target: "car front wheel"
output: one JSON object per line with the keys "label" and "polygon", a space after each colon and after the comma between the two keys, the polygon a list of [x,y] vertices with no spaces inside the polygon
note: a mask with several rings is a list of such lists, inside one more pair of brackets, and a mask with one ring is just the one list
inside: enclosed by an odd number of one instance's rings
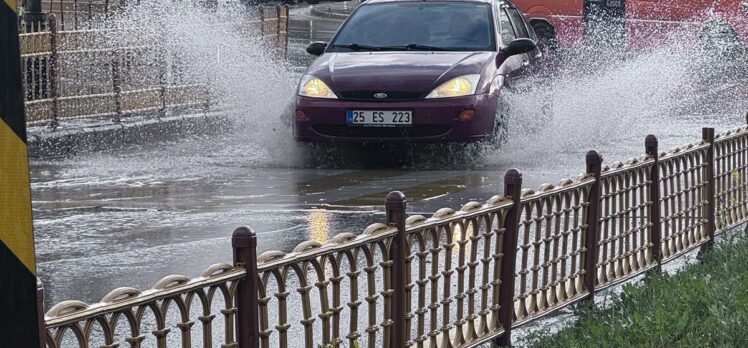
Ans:
{"label": "car front wheel", "polygon": [[546,22],[542,21],[536,21],[531,24],[541,44],[542,44],[550,51],[554,51],[557,47],[557,41],[555,29],[553,26]]}
{"label": "car front wheel", "polygon": [[493,147],[498,147],[503,145],[507,143],[508,133],[508,122],[509,118],[510,108],[509,104],[504,99],[500,99],[497,109],[494,122],[494,126],[491,138],[489,143]]}

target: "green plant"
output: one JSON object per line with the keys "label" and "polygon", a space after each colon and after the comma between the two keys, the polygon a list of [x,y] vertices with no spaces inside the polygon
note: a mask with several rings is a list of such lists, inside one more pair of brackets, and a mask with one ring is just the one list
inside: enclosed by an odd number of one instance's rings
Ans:
{"label": "green plant", "polygon": [[[317,344],[317,348],[340,348],[344,347],[341,343],[337,342],[331,342],[324,345],[322,344]],[[356,339],[351,347],[352,348],[360,348],[359,342]]]}
{"label": "green plant", "polygon": [[691,264],[675,275],[653,273],[645,283],[640,285],[625,284],[620,296],[611,298],[606,308],[578,308],[579,319],[576,324],[555,334],[535,333],[526,338],[530,345],[540,347],[658,347],[693,346],[736,347],[748,346],[748,290],[748,241],[736,230],[724,232],[712,251],[704,253],[700,263]]}

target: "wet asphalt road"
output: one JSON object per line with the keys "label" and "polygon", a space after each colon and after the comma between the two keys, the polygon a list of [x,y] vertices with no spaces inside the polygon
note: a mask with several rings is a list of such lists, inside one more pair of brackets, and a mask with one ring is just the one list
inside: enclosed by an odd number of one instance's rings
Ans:
{"label": "wet asphalt road", "polygon": [[[442,207],[458,208],[471,200],[482,201],[501,193],[503,172],[515,166],[523,171],[526,188],[575,176],[584,170],[584,153],[597,148],[608,163],[642,154],[644,138],[649,133],[657,134],[664,149],[697,140],[703,125],[723,130],[743,123],[748,106],[745,76],[721,70],[695,74],[694,67],[706,65],[678,49],[644,53],[596,71],[568,72],[537,81],[546,87],[510,96],[513,118],[507,143],[499,148],[477,146],[392,149],[384,155],[377,149],[345,149],[343,156],[334,149],[325,153],[297,147],[281,124],[257,121],[281,111],[271,109],[268,116],[248,106],[234,109],[234,130],[215,137],[193,137],[176,141],[143,144],[117,151],[83,153],[70,158],[36,159],[31,162],[32,191],[39,274],[46,287],[47,305],[68,299],[96,302],[110,289],[124,285],[146,289],[164,275],[176,273],[192,277],[211,264],[231,260],[230,235],[234,228],[247,224],[258,232],[259,252],[270,250],[291,251],[297,243],[310,239],[322,242],[341,232],[360,233],[369,224],[383,220],[383,201],[387,191],[400,190],[407,194],[409,213],[428,214]],[[291,41],[293,63],[286,77],[293,82],[308,61],[301,52],[308,38],[298,33]],[[537,111],[548,92],[552,93],[554,115],[548,119]],[[292,18],[310,19],[303,8],[292,11]],[[259,97],[247,104],[264,103]],[[287,103],[291,95],[278,95]]]}

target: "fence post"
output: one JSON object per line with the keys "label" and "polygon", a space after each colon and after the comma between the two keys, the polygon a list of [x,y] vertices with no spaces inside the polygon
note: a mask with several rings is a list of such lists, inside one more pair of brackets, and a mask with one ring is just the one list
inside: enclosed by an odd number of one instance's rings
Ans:
{"label": "fence post", "polygon": [[50,35],[50,76],[49,80],[50,84],[50,90],[52,98],[52,119],[48,127],[53,130],[59,126],[59,90],[58,83],[59,79],[58,50],[58,31],[56,17],[52,12],[48,16]]}
{"label": "fence post", "polygon": [[284,7],[285,20],[284,21],[284,32],[285,30],[284,39],[284,58],[288,58],[288,52],[289,30],[289,10],[290,8],[288,4],[285,4]]}
{"label": "fence post", "polygon": [[[710,240],[703,246],[702,250],[710,250],[714,244],[714,237],[716,228],[715,203],[715,181],[714,158],[714,145],[715,135],[714,128],[702,128],[702,139],[709,144],[706,154],[704,173],[704,179],[706,185],[702,191],[702,194],[706,196],[707,205],[706,209],[704,209],[706,221],[706,231]],[[702,202],[704,201],[704,197],[702,197]]]}
{"label": "fence post", "polygon": [[[65,19],[64,15],[65,11],[63,7],[63,0],[60,0],[59,2],[60,20],[60,27],[64,32],[65,28]],[[51,3],[50,6],[50,14],[52,14],[51,11]]]}
{"label": "fence post", "polygon": [[281,20],[282,8],[280,4],[276,4],[276,33],[279,44],[280,39],[281,27]]}
{"label": "fence post", "polygon": [[159,81],[160,85],[159,94],[159,118],[163,118],[166,117],[167,108],[166,91],[167,79],[168,63],[167,59],[168,53],[168,49],[163,48],[160,50],[160,54],[161,64],[159,74]]}
{"label": "fence post", "polygon": [[514,300],[516,261],[516,256],[518,237],[518,227],[521,216],[521,203],[522,175],[519,170],[513,168],[506,171],[504,178],[504,195],[512,200],[513,204],[506,213],[503,226],[504,230],[502,244],[502,252],[499,299],[499,322],[502,326],[504,330],[503,334],[495,339],[494,343],[500,346],[512,346],[511,339],[512,324],[514,313]]}
{"label": "fence post", "polygon": [[650,201],[649,212],[649,223],[652,224],[650,241],[652,245],[651,253],[653,258],[657,264],[657,269],[659,272],[661,265],[661,231],[660,194],[660,187],[659,183],[660,179],[658,139],[655,135],[649,134],[645,140],[645,144],[646,154],[654,161],[649,174],[650,187],[649,185],[649,197]]}
{"label": "fence post", "polygon": [[73,22],[74,28],[74,30],[78,30],[78,0],[74,0],[73,3],[73,16],[74,24]]}
{"label": "fence post", "polygon": [[114,96],[115,108],[115,115],[113,119],[113,123],[120,123],[122,115],[121,87],[120,74],[120,63],[119,58],[117,54],[116,47],[112,51],[112,62],[111,66],[112,72],[112,83]]}
{"label": "fence post", "polygon": [[39,278],[37,278],[37,305],[38,327],[40,348],[46,348],[46,326],[44,312],[44,291],[43,284]]}
{"label": "fence post", "polygon": [[590,150],[586,155],[586,172],[593,175],[595,180],[591,187],[590,187],[586,222],[587,226],[585,236],[585,255],[584,259],[585,275],[585,286],[589,293],[588,300],[593,301],[594,299],[596,275],[597,275],[597,256],[598,230],[600,215],[600,199],[601,195],[600,188],[600,181],[603,157],[595,150]]}
{"label": "fence post", "polygon": [[255,348],[259,347],[259,322],[258,317],[259,307],[257,281],[259,278],[257,267],[257,253],[256,249],[257,243],[256,234],[248,227],[239,227],[233,232],[232,237],[233,259],[234,267],[244,267],[247,273],[244,279],[239,280],[235,296],[235,303],[237,310],[236,333],[238,348]]}
{"label": "fence post", "polygon": [[258,5],[258,10],[260,18],[261,24],[261,30],[260,32],[261,36],[264,36],[265,32],[266,24],[265,11],[263,6],[261,4],[259,7]]}
{"label": "fence post", "polygon": [[279,50],[275,52],[279,52],[281,48],[282,44],[281,43],[282,38],[281,34],[282,30],[281,31],[282,26],[281,21],[283,10],[282,6],[280,4],[276,5],[276,20],[277,18],[276,25],[276,48]]}
{"label": "fence post", "polygon": [[390,249],[391,271],[392,296],[391,309],[393,323],[390,338],[389,347],[404,347],[409,336],[405,324],[406,317],[405,308],[407,304],[406,293],[406,256],[409,252],[406,241],[405,234],[405,221],[406,199],[403,193],[399,191],[393,191],[388,194],[385,201],[386,217],[386,225],[397,228],[397,234],[393,237]]}

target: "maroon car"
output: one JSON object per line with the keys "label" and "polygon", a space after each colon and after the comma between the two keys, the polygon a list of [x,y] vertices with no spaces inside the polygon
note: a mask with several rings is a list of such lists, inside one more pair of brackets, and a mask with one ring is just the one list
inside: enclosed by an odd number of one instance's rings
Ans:
{"label": "maroon car", "polygon": [[542,56],[535,43],[534,34],[524,18],[509,1],[501,0],[428,1],[417,0],[370,0],[361,4],[342,25],[330,43],[317,42],[310,44],[306,51],[318,57],[300,81],[295,106],[294,135],[297,141],[374,143],[387,142],[466,142],[495,138],[503,126],[500,104],[502,90],[520,84],[526,73]]}

